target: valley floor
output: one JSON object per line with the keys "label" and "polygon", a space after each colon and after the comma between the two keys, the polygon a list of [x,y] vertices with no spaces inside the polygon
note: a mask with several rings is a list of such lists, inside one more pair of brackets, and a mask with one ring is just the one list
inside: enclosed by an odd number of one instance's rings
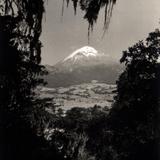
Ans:
{"label": "valley floor", "polygon": [[61,108],[65,110],[68,110],[74,107],[82,107],[86,108],[95,106],[96,105],[103,107],[105,107],[110,108],[112,103],[113,103],[113,97],[115,96],[116,86],[117,85],[109,85],[105,83],[94,82],[94,81],[90,83],[86,83],[78,85],[74,85],[67,87],[51,88],[43,87],[39,88],[40,94],[41,97],[44,98],[48,98],[46,97],[53,98],[53,102],[55,105],[56,106]]}

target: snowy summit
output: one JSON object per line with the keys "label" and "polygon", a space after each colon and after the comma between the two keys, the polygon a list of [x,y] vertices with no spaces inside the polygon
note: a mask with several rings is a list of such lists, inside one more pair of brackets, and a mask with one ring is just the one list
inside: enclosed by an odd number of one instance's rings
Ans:
{"label": "snowy summit", "polygon": [[65,57],[64,61],[70,60],[74,60],[75,61],[84,57],[94,57],[98,56],[98,51],[94,49],[95,48],[88,46],[84,46],[86,47],[83,47],[75,51],[66,58]]}

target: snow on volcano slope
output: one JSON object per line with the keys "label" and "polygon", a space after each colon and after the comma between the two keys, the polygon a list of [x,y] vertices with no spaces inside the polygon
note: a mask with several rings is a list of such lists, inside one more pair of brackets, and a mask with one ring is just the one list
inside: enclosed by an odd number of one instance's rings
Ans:
{"label": "snow on volcano slope", "polygon": [[76,61],[76,60],[86,57],[90,58],[88,57],[95,57],[99,56],[99,55],[98,51],[91,47],[87,46],[86,46],[84,47],[83,47],[79,49],[78,49],[71,54],[66,58],[65,58],[63,62],[67,61],[68,60]]}

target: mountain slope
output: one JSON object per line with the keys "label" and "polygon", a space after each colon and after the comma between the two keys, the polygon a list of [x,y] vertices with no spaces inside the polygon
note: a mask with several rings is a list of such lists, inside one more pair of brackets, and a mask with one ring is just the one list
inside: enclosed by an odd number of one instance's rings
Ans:
{"label": "mountain slope", "polygon": [[49,73],[45,78],[45,79],[48,83],[48,87],[64,87],[72,85],[91,82],[92,80],[96,80],[100,82],[104,82],[110,84],[114,84],[118,78],[118,76],[122,69],[119,64],[115,64],[117,63],[111,61],[108,56],[105,55],[100,53],[93,48],[88,46],[79,49],[74,52],[62,61],[61,61],[54,66],[53,67],[49,67]]}

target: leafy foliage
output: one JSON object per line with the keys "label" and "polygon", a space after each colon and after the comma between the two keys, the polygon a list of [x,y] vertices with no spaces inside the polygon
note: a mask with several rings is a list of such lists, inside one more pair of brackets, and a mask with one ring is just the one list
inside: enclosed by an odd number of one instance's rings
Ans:
{"label": "leafy foliage", "polygon": [[33,150],[37,147],[37,143],[39,143],[38,137],[36,135],[35,131],[32,127],[33,121],[33,116],[36,110],[35,108],[41,105],[41,111],[44,110],[43,103],[37,104],[38,100],[35,99],[35,92],[34,90],[36,86],[43,83],[43,80],[38,77],[45,73],[44,67],[40,65],[41,57],[41,42],[39,41],[39,37],[41,33],[41,25],[43,12],[44,10],[43,5],[43,1],[39,0],[22,0],[2,0],[0,3],[0,46],[1,50],[0,59],[0,133],[1,131],[0,139],[2,143],[0,144],[0,148],[3,148],[2,155],[2,159],[23,159],[31,159]]}
{"label": "leafy foliage", "polygon": [[124,51],[121,60],[122,63],[125,63],[126,67],[125,71],[121,75],[117,83],[117,89],[118,93],[116,97],[116,102],[113,107],[110,114],[110,120],[108,121],[110,128],[114,133],[114,139],[112,142],[114,148],[117,152],[120,160],[131,159],[135,160],[142,159],[158,159],[158,153],[156,148],[159,142],[159,128],[158,124],[159,122],[159,118],[160,97],[158,84],[160,80],[160,70],[159,72],[160,64],[158,63],[158,59],[160,55],[160,32],[158,29],[154,32],[150,33],[148,37],[145,41],[141,41],[131,47],[126,51]]}
{"label": "leafy foliage", "polygon": [[[56,114],[56,117],[54,117],[54,126],[50,125],[50,128],[45,132],[46,138],[48,141],[48,148],[45,149],[49,152],[52,147],[52,153],[49,158],[52,158],[60,160],[66,159],[71,160],[87,160],[89,159],[94,160],[96,156],[96,152],[95,151],[97,146],[102,144],[99,143],[101,138],[99,135],[103,135],[101,133],[102,126],[104,126],[106,118],[108,114],[108,110],[102,109],[101,107],[95,106],[96,107],[86,109],[84,108],[79,108],[77,107],[67,111],[64,116]],[[100,128],[96,128],[98,123]]]}
{"label": "leafy foliage", "polygon": [[[5,83],[1,86],[2,91],[10,92],[10,97],[7,98],[8,102],[6,103],[12,103],[7,106],[15,104],[18,108],[21,104],[16,104],[24,100],[31,100],[33,95],[34,95],[33,90],[38,84],[43,82],[43,80],[38,78],[38,75],[43,74],[43,66],[39,65],[41,59],[40,57],[41,51],[40,53],[41,44],[39,40],[39,37],[41,33],[41,23],[43,11],[44,11],[43,6],[43,1],[24,1],[12,0],[14,1],[6,0],[2,0],[0,6],[1,10],[0,11],[0,22],[1,48],[2,48],[0,65],[1,71],[0,75],[2,78],[2,83]],[[3,96],[6,97],[8,96]]]}

